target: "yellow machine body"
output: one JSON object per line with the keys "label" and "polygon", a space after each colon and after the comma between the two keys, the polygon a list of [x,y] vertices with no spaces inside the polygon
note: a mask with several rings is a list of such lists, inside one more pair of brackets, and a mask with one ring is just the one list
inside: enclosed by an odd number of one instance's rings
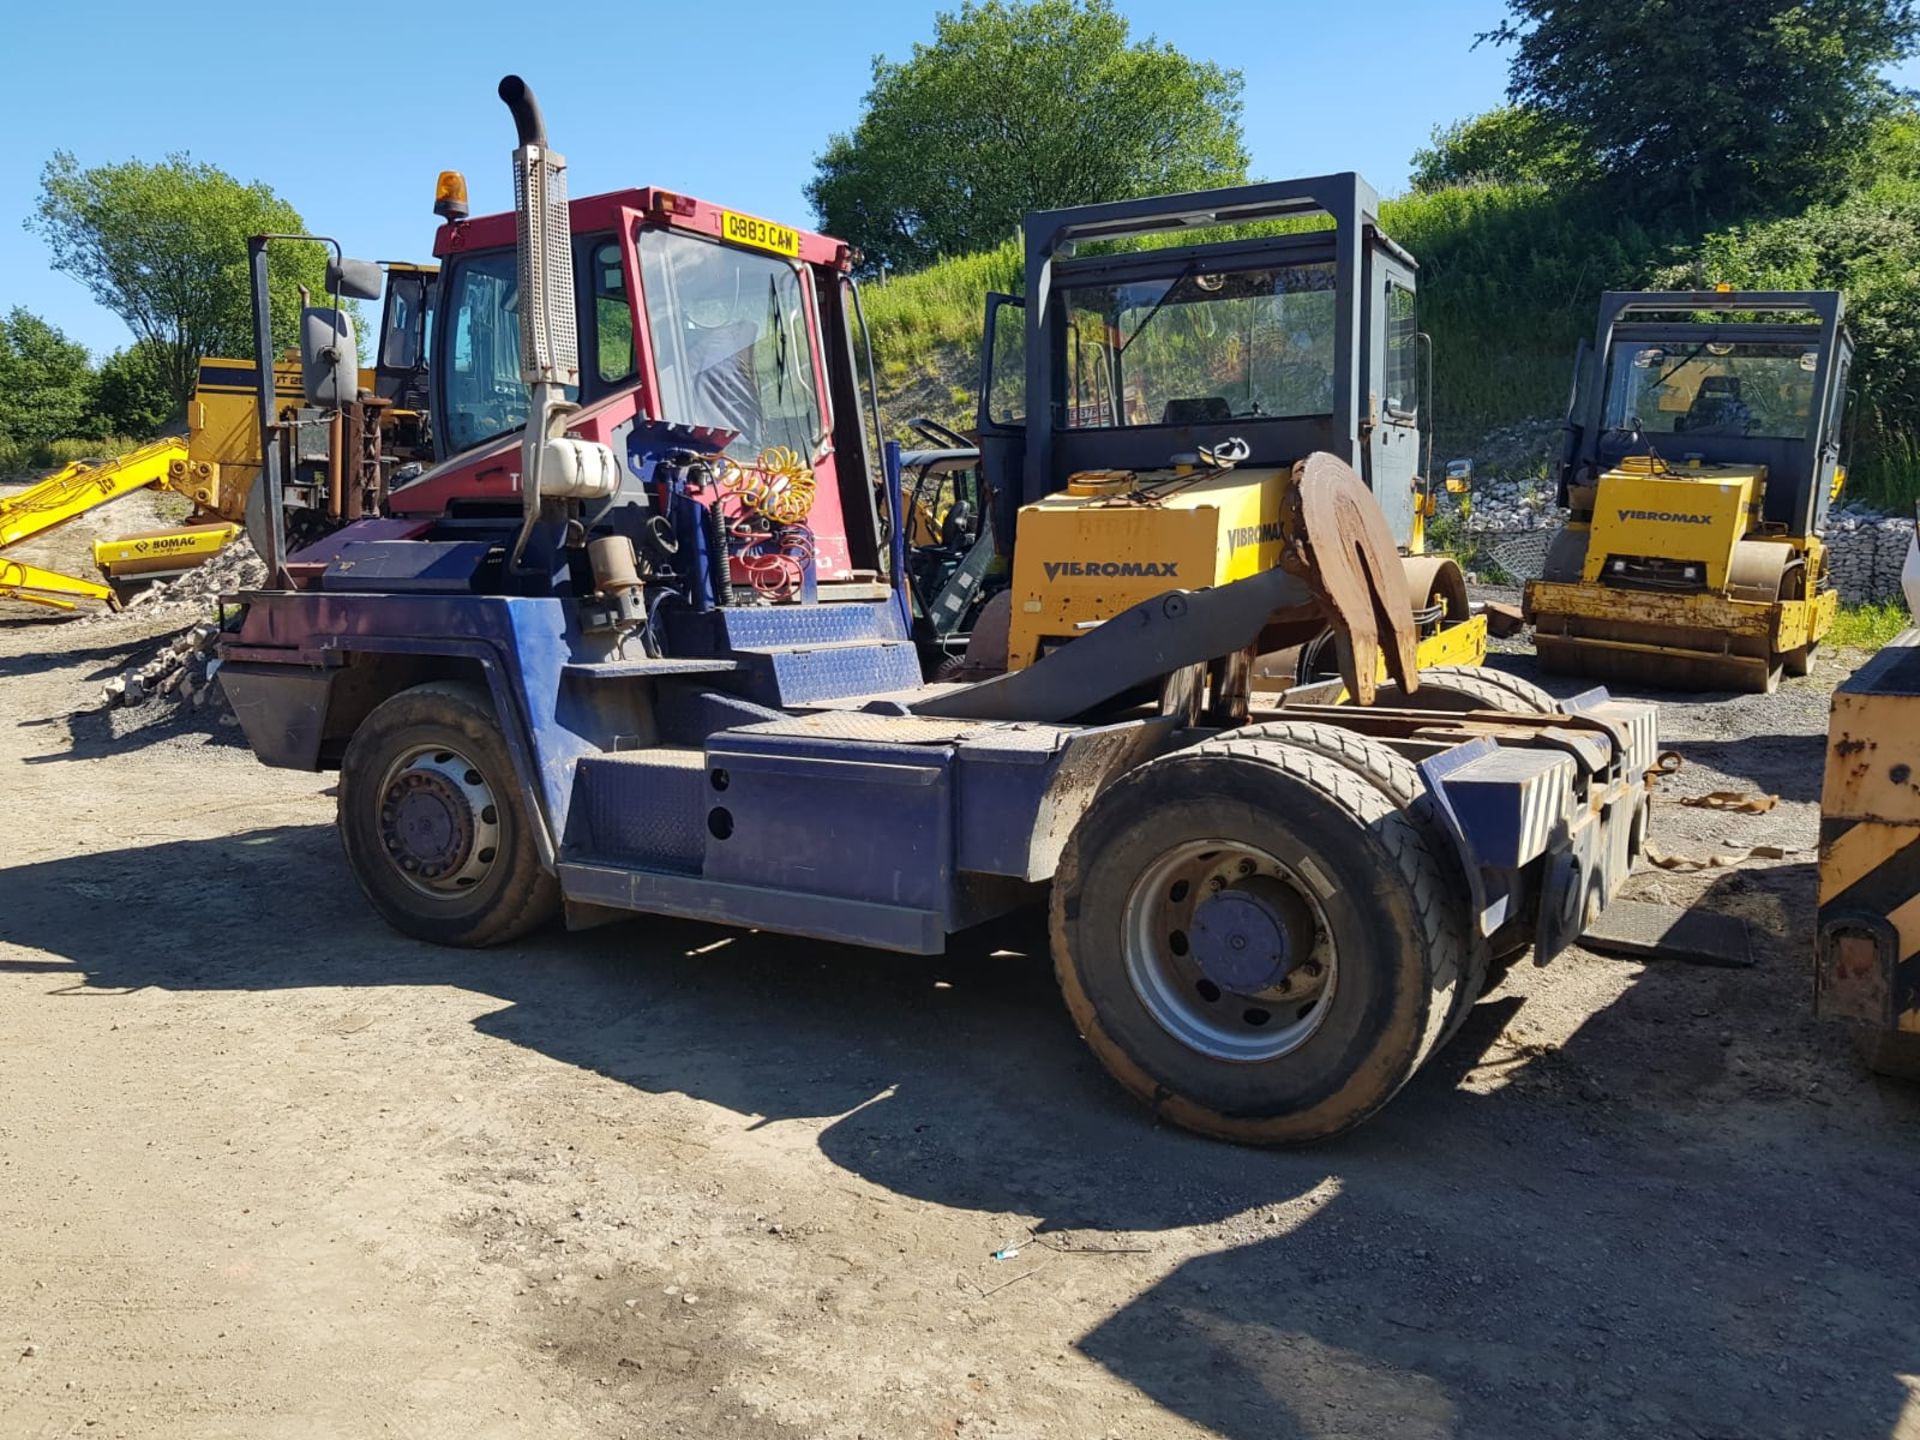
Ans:
{"label": "yellow machine body", "polygon": [[1008,658],[1009,670],[1025,669],[1048,648],[1155,595],[1169,590],[1213,587],[1272,568],[1282,552],[1280,509],[1288,472],[1277,468],[1217,473],[1184,485],[1174,472],[1128,472],[1108,478],[1072,477],[1068,489],[1023,507],[1019,513]]}
{"label": "yellow machine body", "polygon": [[1581,579],[1587,583],[1605,583],[1609,557],[1644,557],[1700,566],[1699,584],[1709,591],[1725,590],[1735,546],[1754,527],[1756,506],[1765,478],[1764,467],[1694,467],[1673,475],[1657,471],[1638,457],[1601,476],[1589,528],[1591,537]]}
{"label": "yellow machine body", "polygon": [[1590,494],[1573,496],[1575,517],[1550,550],[1544,574],[1525,586],[1523,613],[1534,628],[1536,650],[1550,669],[1702,689],[1768,690],[1784,670],[1803,674],[1808,652],[1830,629],[1837,611],[1838,593],[1824,586],[1827,547],[1816,535],[1799,539],[1762,530],[1759,518],[1767,478],[1764,466],[1688,465],[1671,469],[1643,457],[1633,457],[1600,475]]}
{"label": "yellow machine body", "polygon": [[176,574],[195,567],[223,549],[241,533],[241,527],[229,520],[133,534],[95,543],[92,548],[94,561],[109,578],[146,577]]}
{"label": "yellow machine body", "polygon": [[[1281,511],[1291,471],[1281,468],[1248,468],[1199,477],[1174,472],[1096,472],[1070,478],[1067,489],[1023,507],[1019,512],[1007,664],[1010,670],[1025,669],[1049,649],[1151,597],[1170,590],[1211,588],[1250,576],[1277,565],[1284,546]],[[1420,666],[1481,663],[1486,655],[1486,618],[1474,615],[1424,638],[1417,653]]]}
{"label": "yellow machine body", "polygon": [[[236,522],[243,519],[246,496],[261,467],[257,370],[252,361],[209,358],[201,362],[196,389],[187,409],[189,431],[187,467],[173,477],[168,487],[194,501],[199,508]],[[299,366],[285,363],[274,368],[276,409],[281,411],[304,404]]]}
{"label": "yellow machine body", "polygon": [[[178,493],[193,503],[194,515],[182,525],[94,543],[93,558],[109,581],[181,573],[217,553],[241,533],[247,496],[261,468],[255,368],[251,362],[209,358],[201,363],[196,391],[187,408],[188,437],[164,437],[111,460],[74,462],[14,497],[0,501],[0,552],[141,489],[158,488]],[[69,611],[80,601],[114,603],[111,585],[9,559],[0,559],[0,600],[16,600]],[[302,404],[300,372],[294,364],[275,367],[276,402],[283,408]]]}
{"label": "yellow machine body", "polygon": [[1860,1026],[1864,1053],[1875,1066],[1920,1078],[1920,630],[1907,629],[1838,688],[1832,697],[1822,793],[1815,990],[1816,1014]]}

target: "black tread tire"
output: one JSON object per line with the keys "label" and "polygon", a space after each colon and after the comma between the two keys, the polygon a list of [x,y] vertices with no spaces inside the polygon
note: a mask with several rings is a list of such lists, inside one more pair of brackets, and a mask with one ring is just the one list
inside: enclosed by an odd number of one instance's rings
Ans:
{"label": "black tread tire", "polygon": [[1421,703],[1429,688],[1481,702],[1477,708],[1498,710],[1507,713],[1555,713],[1560,703],[1548,692],[1531,682],[1488,667],[1460,665],[1433,667],[1419,671],[1420,689],[1402,700],[1396,684],[1382,685],[1383,698],[1376,703],[1392,705],[1404,704],[1412,708],[1440,708]]}
{"label": "black tread tire", "polygon": [[[1430,689],[1476,701],[1476,708],[1511,713],[1550,713],[1558,711],[1559,702],[1539,685],[1486,666],[1435,666],[1420,672],[1422,687],[1404,702],[1418,709]],[[1533,926],[1504,926],[1487,939],[1479,995],[1489,994],[1501,985],[1513,967],[1531,952],[1535,939]],[[1381,703],[1400,703],[1396,688],[1393,694],[1382,699]]]}
{"label": "black tread tire", "polygon": [[[1438,1044],[1459,969],[1444,875],[1414,824],[1367,779],[1323,756],[1258,739],[1221,738],[1219,742],[1162,757],[1127,774],[1096,801],[1070,836],[1054,882],[1049,917],[1056,976],[1076,1025],[1107,1071],[1163,1118],[1199,1133],[1244,1144],[1300,1144],[1327,1139],[1360,1124],[1396,1094]],[[1224,821],[1236,836],[1281,855],[1309,856],[1330,881],[1321,903],[1339,933],[1340,967],[1326,1022],[1296,1049],[1271,1061],[1238,1064],[1197,1054],[1170,1035],[1141,1003],[1127,976],[1120,931],[1130,890],[1138,877],[1172,842],[1220,836]]]}
{"label": "black tread tire", "polygon": [[[430,682],[401,691],[376,707],[355,731],[341,762],[337,826],[350,868],[370,903],[395,930],[436,944],[474,948],[500,944],[519,938],[550,919],[561,904],[557,879],[542,866],[516,772],[488,695],[477,686],[455,682]],[[442,902],[423,895],[403,879],[385,855],[377,830],[378,788],[393,760],[406,750],[439,735],[476,765],[499,803],[502,856],[472,890]]]}
{"label": "black tread tire", "polygon": [[1487,946],[1473,942],[1468,881],[1455,846],[1414,763],[1374,738],[1322,722],[1276,721],[1244,727],[1202,744],[1217,747],[1223,740],[1262,739],[1323,755],[1368,780],[1415,825],[1447,878],[1446,894],[1454,900],[1449,915],[1458,932],[1457,945],[1462,956],[1459,977],[1449,999],[1449,1011],[1438,1045],[1444,1047],[1460,1029],[1486,985],[1489,957]]}

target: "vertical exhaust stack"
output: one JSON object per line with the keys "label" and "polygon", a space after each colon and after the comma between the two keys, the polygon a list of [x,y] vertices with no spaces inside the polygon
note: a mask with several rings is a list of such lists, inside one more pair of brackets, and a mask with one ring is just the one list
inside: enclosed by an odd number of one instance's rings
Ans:
{"label": "vertical exhaust stack", "polygon": [[530,391],[530,412],[522,443],[523,522],[511,559],[517,565],[545,501],[610,498],[619,487],[619,464],[609,447],[565,436],[566,421],[577,408],[564,392],[579,385],[578,339],[575,320],[566,161],[547,144],[543,117],[533,93],[519,77],[510,75],[501,80],[497,92],[514,117],[519,144],[513,153],[519,294],[521,378]]}

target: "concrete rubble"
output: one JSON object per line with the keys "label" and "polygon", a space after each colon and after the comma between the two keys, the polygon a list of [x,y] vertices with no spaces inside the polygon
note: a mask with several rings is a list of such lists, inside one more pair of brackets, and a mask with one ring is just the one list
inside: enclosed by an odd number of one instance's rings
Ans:
{"label": "concrete rubble", "polygon": [[106,681],[101,696],[108,706],[159,703],[181,712],[206,709],[209,722],[225,725],[237,724],[216,681],[220,663],[216,653],[219,597],[265,583],[265,567],[244,537],[196,569],[139,593],[128,602],[127,613],[154,617],[178,613],[187,627],[163,643],[158,653],[144,663]]}

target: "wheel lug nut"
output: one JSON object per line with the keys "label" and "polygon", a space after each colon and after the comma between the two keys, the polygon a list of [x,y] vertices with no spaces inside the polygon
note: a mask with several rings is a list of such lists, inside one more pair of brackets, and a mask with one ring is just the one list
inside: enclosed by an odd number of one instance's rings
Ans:
{"label": "wheel lug nut", "polygon": [[1255,863],[1249,859],[1242,859],[1238,864],[1238,874],[1243,877],[1252,875],[1256,868]]}

